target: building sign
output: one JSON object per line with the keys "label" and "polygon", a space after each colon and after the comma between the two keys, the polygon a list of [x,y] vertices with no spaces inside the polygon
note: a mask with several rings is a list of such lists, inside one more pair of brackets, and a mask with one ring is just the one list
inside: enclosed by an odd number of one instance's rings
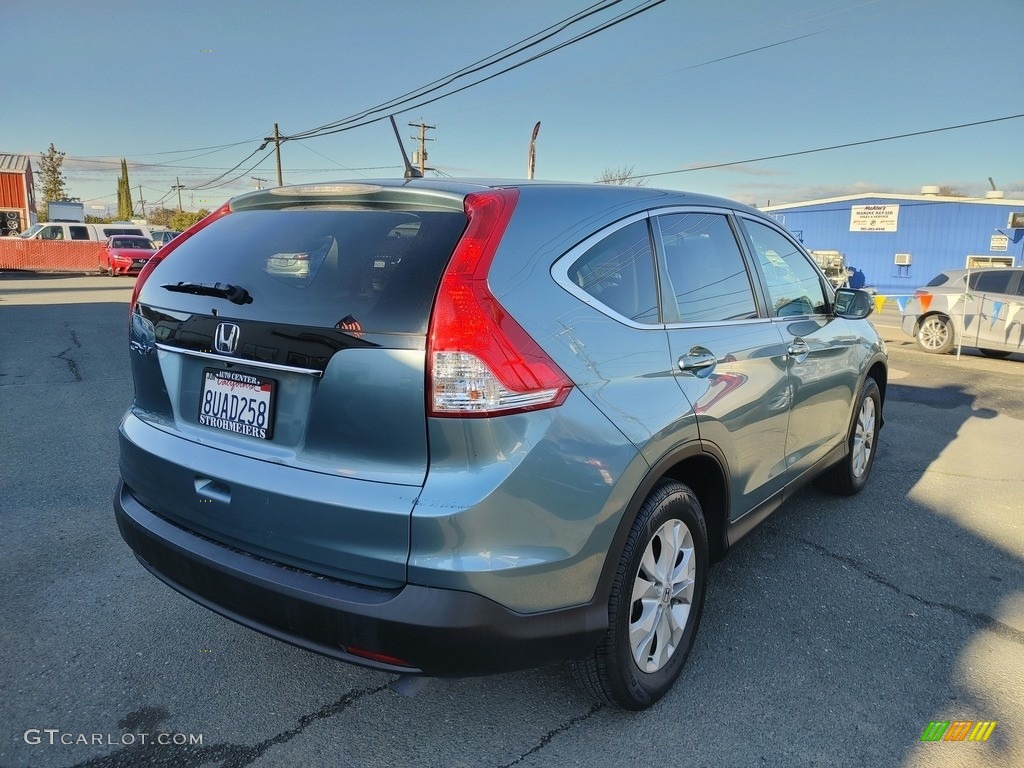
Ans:
{"label": "building sign", "polygon": [[990,251],[1008,251],[1009,237],[1005,235],[992,235],[990,243]]}
{"label": "building sign", "polygon": [[899,209],[898,203],[891,205],[875,205],[851,206],[850,232],[896,232]]}

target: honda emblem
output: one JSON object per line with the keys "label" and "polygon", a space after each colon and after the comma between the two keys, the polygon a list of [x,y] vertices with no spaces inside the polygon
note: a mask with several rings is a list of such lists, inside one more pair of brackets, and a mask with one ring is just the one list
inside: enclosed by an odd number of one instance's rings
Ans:
{"label": "honda emblem", "polygon": [[219,323],[216,329],[214,340],[214,346],[217,352],[228,354],[234,354],[237,348],[240,334],[240,330],[237,325],[229,323]]}

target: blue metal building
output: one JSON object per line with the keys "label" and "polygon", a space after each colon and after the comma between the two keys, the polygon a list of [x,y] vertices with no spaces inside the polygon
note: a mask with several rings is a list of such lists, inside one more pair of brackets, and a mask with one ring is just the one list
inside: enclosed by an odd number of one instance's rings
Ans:
{"label": "blue metal building", "polygon": [[937,187],[924,187],[920,195],[870,193],[773,206],[764,209],[794,234],[808,250],[829,250],[842,252],[854,274],[850,281],[852,287],[874,286],[879,293],[891,295],[909,294],[943,270],[992,265],[1024,266],[1024,200],[1005,200],[1000,192],[990,192],[985,198],[939,197]]}

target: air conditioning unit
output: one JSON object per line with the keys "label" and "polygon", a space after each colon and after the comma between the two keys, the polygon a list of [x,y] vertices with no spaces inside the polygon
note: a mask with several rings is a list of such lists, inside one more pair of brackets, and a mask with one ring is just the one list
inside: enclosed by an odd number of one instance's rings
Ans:
{"label": "air conditioning unit", "polygon": [[1008,229],[1024,229],[1024,212],[1010,212],[1009,214],[1007,226]]}
{"label": "air conditioning unit", "polygon": [[912,261],[912,255],[909,253],[896,253],[894,259],[894,264],[898,266],[907,266],[911,265]]}

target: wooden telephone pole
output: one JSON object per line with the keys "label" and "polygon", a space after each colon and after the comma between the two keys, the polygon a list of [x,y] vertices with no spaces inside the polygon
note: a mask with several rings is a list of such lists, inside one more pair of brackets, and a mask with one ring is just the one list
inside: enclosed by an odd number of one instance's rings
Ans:
{"label": "wooden telephone pole", "polygon": [[427,154],[425,146],[426,141],[435,141],[426,137],[426,130],[436,130],[436,126],[426,125],[422,121],[419,123],[409,123],[409,127],[419,127],[419,136],[413,136],[411,139],[418,140],[420,144],[419,155],[419,168],[421,177],[427,169],[426,164]]}

